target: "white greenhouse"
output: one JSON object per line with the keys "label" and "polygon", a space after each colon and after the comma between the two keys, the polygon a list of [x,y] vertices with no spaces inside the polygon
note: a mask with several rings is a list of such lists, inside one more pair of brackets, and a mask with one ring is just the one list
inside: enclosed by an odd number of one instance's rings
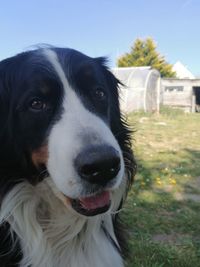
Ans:
{"label": "white greenhouse", "polygon": [[160,96],[160,73],[156,70],[149,67],[123,67],[119,68],[113,68],[113,74],[122,82],[124,86],[121,86],[120,95],[120,104],[122,111],[126,112],[130,112],[140,110],[147,112],[159,112]]}

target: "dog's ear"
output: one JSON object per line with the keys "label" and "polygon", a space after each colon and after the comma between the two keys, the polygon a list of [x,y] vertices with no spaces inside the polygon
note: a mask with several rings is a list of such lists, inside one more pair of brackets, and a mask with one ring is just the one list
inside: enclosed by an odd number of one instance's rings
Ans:
{"label": "dog's ear", "polygon": [[111,129],[115,136],[123,152],[124,159],[126,167],[126,171],[128,179],[130,183],[131,184],[136,171],[136,165],[134,157],[132,150],[132,146],[131,141],[133,132],[129,125],[128,125],[126,117],[122,114],[120,107],[120,87],[124,86],[113,74],[111,71],[106,68],[106,75],[110,90],[112,90],[112,100],[110,103],[110,107]]}
{"label": "dog's ear", "polygon": [[[3,60],[1,63],[0,61],[0,129],[0,142],[3,142],[2,141],[2,136],[3,136],[5,132],[6,124],[8,116],[9,107],[8,106],[9,102],[8,104],[9,99],[8,95],[8,91],[6,87],[6,81],[5,68]],[[1,143],[0,144],[1,146]]]}
{"label": "dog's ear", "polygon": [[0,125],[2,125],[2,124],[1,122],[4,115],[3,113],[4,107],[3,94],[4,90],[3,87],[4,89],[3,82],[3,75],[2,64],[0,61]]}

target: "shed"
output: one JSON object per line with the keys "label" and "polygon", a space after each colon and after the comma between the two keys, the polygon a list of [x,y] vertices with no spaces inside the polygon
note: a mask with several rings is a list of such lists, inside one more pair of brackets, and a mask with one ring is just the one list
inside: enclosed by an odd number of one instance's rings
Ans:
{"label": "shed", "polygon": [[161,84],[162,82],[161,91],[161,102],[163,105],[167,105],[173,107],[181,108],[188,112],[200,112],[200,79],[187,79],[167,78],[163,78]]}
{"label": "shed", "polygon": [[124,86],[121,86],[120,95],[120,104],[122,111],[126,112],[130,112],[134,111],[143,110],[146,112],[159,112],[160,94],[160,73],[156,70],[150,67],[121,67],[119,68],[113,68],[113,74],[122,82]]}

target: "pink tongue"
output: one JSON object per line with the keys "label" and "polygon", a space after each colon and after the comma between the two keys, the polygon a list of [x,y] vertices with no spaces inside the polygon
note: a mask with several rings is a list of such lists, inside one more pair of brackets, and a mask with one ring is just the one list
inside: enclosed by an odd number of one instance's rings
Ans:
{"label": "pink tongue", "polygon": [[103,207],[107,205],[109,205],[110,201],[110,195],[108,191],[106,193],[106,191],[94,196],[82,198],[80,198],[80,203],[82,206],[84,208],[88,210],[92,210]]}

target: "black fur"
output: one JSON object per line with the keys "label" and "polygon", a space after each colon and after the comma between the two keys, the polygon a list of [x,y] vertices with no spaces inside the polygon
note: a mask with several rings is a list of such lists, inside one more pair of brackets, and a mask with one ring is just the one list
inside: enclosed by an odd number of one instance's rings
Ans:
{"label": "black fur", "polygon": [[[0,62],[0,202],[11,189],[18,183],[24,180],[28,180],[32,184],[36,184],[44,178],[39,175],[44,166],[35,166],[31,159],[31,153],[44,144],[52,125],[59,117],[62,112],[60,105],[63,95],[63,88],[55,72],[52,67],[41,53],[41,48],[33,51],[29,51],[18,55]],[[136,167],[131,148],[131,133],[120,112],[119,105],[118,87],[119,82],[108,69],[103,58],[91,58],[71,49],[52,48],[56,53],[68,79],[73,87],[78,93],[89,110],[97,114],[110,125],[111,129],[117,140],[123,152],[127,173],[131,185]],[[16,266],[22,256],[20,250],[19,244],[16,236],[10,237],[8,222],[0,226],[0,266]],[[108,95],[108,101],[100,105],[96,103],[94,97],[89,89],[95,84],[97,80],[102,82],[96,86],[104,86]],[[31,98],[39,97],[44,99],[49,107],[42,113],[33,112],[30,107]],[[118,230],[118,214],[113,219],[114,224]],[[15,248],[12,248],[12,242],[16,243]]]}

